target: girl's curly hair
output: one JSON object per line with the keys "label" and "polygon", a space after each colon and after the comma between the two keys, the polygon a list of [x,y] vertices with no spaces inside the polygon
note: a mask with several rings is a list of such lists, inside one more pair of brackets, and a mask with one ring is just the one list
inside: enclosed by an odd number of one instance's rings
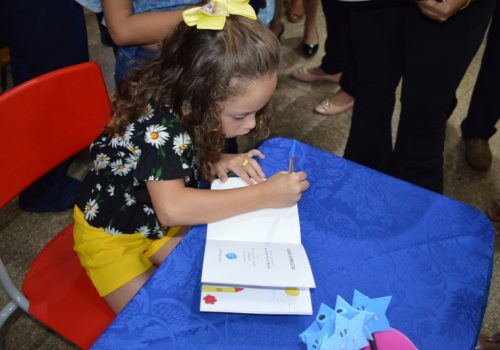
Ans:
{"label": "girl's curly hair", "polygon": [[[159,106],[169,105],[174,109],[181,123],[191,137],[203,177],[210,180],[212,165],[220,159],[220,155],[224,148],[225,138],[221,131],[220,113],[227,99],[245,93],[246,83],[264,76],[274,74],[278,71],[281,57],[281,50],[279,42],[275,36],[258,21],[234,14],[226,18],[226,22],[223,30],[201,30],[180,23],[172,34],[161,43],[161,51],[158,57],[150,63],[132,72],[127,80],[122,83],[115,92],[113,98],[113,118],[107,129],[110,134],[124,132],[126,125],[138,119],[145,112],[148,102]],[[256,114],[256,127],[253,131],[254,136],[267,136],[269,131],[265,114],[267,105]]]}

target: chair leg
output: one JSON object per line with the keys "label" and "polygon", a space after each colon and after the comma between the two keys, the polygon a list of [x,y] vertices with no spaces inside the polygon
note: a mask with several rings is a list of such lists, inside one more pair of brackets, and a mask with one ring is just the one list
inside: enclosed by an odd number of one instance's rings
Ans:
{"label": "chair leg", "polygon": [[[18,307],[15,303],[11,301],[0,311],[0,329],[2,328],[4,324],[7,320]],[[1,341],[0,344],[1,346]]]}
{"label": "chair leg", "polygon": [[28,313],[29,306],[29,302],[21,291],[15,286],[10,277],[8,273],[2,260],[0,258],[0,281],[6,292],[10,298],[13,303]]}

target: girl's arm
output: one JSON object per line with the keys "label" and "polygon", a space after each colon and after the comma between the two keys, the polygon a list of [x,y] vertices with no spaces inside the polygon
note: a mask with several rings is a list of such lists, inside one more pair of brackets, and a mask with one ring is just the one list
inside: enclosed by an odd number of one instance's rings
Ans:
{"label": "girl's arm", "polygon": [[161,224],[167,226],[182,226],[208,223],[246,212],[266,208],[288,207],[297,203],[303,193],[309,186],[304,172],[291,173],[281,172],[276,174],[266,181],[258,184],[236,189],[215,191],[184,187],[184,180],[154,181],[147,181],[147,188],[151,198],[156,215]]}
{"label": "girl's arm", "polygon": [[119,46],[126,45],[142,45],[153,44],[161,41],[182,19],[182,14],[183,10],[170,11],[150,12],[135,14],[132,11],[132,0],[102,0],[103,12],[108,30],[114,42]]}

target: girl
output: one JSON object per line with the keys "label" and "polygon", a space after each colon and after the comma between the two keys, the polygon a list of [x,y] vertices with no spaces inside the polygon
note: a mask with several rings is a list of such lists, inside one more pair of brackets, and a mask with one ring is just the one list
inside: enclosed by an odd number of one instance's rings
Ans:
{"label": "girl", "polygon": [[[218,0],[201,8],[191,9],[185,17],[190,26],[180,23],[173,35],[164,40],[159,58],[133,73],[117,90],[113,99],[114,116],[107,129],[91,146],[94,164],[85,179],[74,210],[75,224],[74,234],[75,248],[81,262],[100,294],[115,312],[119,312],[153,273],[152,264],[160,264],[168,255],[185,232],[185,226],[207,223],[245,212],[267,207],[285,207],[294,205],[309,186],[304,172],[291,173],[281,172],[264,181],[265,175],[254,157],[265,158],[261,152],[254,149],[242,154],[222,154],[225,138],[243,135],[251,132],[262,135],[267,132],[265,112],[276,85],[281,52],[278,40],[255,19],[255,14],[246,0]],[[196,187],[199,178],[211,180],[217,177],[225,181],[230,170],[251,185],[244,188],[221,191],[204,190]],[[207,20],[212,30],[199,30]],[[231,16],[217,15],[227,10]]]}

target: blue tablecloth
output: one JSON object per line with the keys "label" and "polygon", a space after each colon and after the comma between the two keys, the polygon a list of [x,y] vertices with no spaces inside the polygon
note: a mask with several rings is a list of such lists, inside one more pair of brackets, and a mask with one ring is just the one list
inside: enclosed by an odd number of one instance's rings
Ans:
{"label": "blue tablecloth", "polygon": [[[354,288],[371,297],[393,296],[387,314],[392,326],[404,333],[421,349],[451,350],[473,349],[486,307],[492,269],[494,230],[487,218],[474,208],[409,184],[301,143],[297,143],[296,170],[307,171],[311,185],[299,203],[302,240],[308,254],[317,286],[312,292],[313,309],[315,314],[322,302],[334,307],[337,294],[351,303]],[[94,345],[94,349],[306,349],[297,336],[313,321],[314,316],[282,316],[199,313],[200,278],[206,231],[206,224],[193,228],[164,263]],[[266,141],[260,148],[267,157],[261,164],[268,175],[287,168],[291,139],[276,138]]]}

